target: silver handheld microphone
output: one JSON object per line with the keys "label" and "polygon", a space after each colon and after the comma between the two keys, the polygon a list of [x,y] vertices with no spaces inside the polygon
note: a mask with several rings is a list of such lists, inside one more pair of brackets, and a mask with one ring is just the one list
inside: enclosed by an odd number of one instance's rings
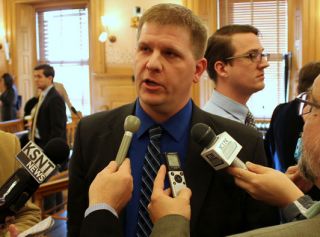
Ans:
{"label": "silver handheld microphone", "polygon": [[126,117],[124,124],[124,128],[125,132],[121,143],[115,160],[117,162],[118,166],[120,166],[126,157],[132,139],[133,133],[135,133],[140,127],[140,121],[138,117],[131,115],[130,115]]}

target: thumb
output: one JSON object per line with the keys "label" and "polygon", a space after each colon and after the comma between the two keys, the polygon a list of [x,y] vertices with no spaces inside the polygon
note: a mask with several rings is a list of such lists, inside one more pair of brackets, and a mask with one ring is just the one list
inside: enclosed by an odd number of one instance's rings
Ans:
{"label": "thumb", "polygon": [[118,166],[116,162],[115,161],[111,161],[104,169],[104,172],[112,174],[111,173],[117,172],[116,171],[118,170]]}
{"label": "thumb", "polygon": [[10,234],[10,237],[16,237],[20,234],[19,233],[15,225],[11,224],[10,226],[9,224],[8,230]]}
{"label": "thumb", "polygon": [[252,163],[253,162],[246,162],[246,163],[248,170],[249,170],[254,173],[259,174],[267,173],[270,169],[270,168],[260,165]]}
{"label": "thumb", "polygon": [[131,168],[130,161],[127,157],[123,162],[119,168],[119,170],[120,172],[129,173],[131,174]]}
{"label": "thumb", "polygon": [[190,201],[191,195],[192,193],[190,189],[188,188],[184,188],[182,189],[181,189],[177,197],[180,198],[184,199],[188,201]]}

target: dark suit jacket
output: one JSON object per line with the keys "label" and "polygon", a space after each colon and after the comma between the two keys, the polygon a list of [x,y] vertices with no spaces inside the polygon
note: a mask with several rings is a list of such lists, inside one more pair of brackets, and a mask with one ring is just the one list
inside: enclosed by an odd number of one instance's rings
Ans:
{"label": "dark suit jacket", "polygon": [[14,88],[12,88],[3,92],[0,96],[0,100],[2,103],[1,116],[1,120],[4,121],[12,120],[17,118],[17,114],[16,105],[18,95]]}
{"label": "dark suit jacket", "polygon": [[38,114],[37,123],[37,127],[39,131],[39,134],[41,138],[39,146],[44,147],[50,139],[58,137],[66,139],[66,125],[67,121],[66,114],[66,108],[65,103],[61,96],[58,93],[54,87],[51,88],[41,104]]}
{"label": "dark suit jacket", "polygon": [[[278,223],[278,210],[253,199],[244,191],[236,186],[233,178],[224,171],[215,171],[201,156],[202,147],[194,142],[190,136],[184,173],[188,186],[192,191],[191,205],[192,215],[190,226],[192,236],[223,236]],[[130,104],[108,112],[102,112],[83,118],[78,125],[74,149],[69,168],[68,216],[68,236],[78,236],[84,213],[88,205],[88,188],[98,172],[102,170],[110,161],[115,159],[124,132],[123,125],[126,116],[134,113],[134,104]],[[238,156],[244,161],[250,161],[261,164],[266,166],[266,158],[262,139],[256,131],[241,124],[218,116],[212,115],[193,106],[191,125],[201,122],[211,126],[217,135],[225,130],[243,146]]]}
{"label": "dark suit jacket", "polygon": [[84,220],[81,228],[81,232],[80,236],[83,237],[92,237],[99,236],[104,237],[102,236],[109,237],[119,237],[123,236],[121,229],[121,226],[118,219],[110,212],[106,210],[100,210],[90,213]]}
{"label": "dark suit jacket", "polygon": [[266,135],[265,142],[266,149],[269,159],[271,166],[274,162],[274,156],[276,152],[277,154],[283,171],[287,170],[288,167],[296,164],[294,157],[294,152],[296,147],[297,141],[302,130],[304,123],[302,117],[298,115],[298,110],[299,102],[296,100],[294,100],[289,102],[278,105],[275,109],[272,116],[270,126],[268,130]]}

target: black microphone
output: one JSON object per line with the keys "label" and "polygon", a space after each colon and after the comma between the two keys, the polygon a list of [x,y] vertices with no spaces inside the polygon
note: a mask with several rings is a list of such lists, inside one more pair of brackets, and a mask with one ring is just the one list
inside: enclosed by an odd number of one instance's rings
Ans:
{"label": "black microphone", "polygon": [[71,106],[71,108],[70,108],[73,113],[80,119],[80,116],[78,114],[77,109],[76,111],[75,107]]}
{"label": "black microphone", "polygon": [[[0,223],[5,223],[6,217],[11,216],[18,212],[37,189],[41,183],[47,180],[50,176],[54,174],[61,164],[67,160],[69,156],[69,148],[65,140],[61,138],[55,138],[50,140],[44,148],[44,151],[34,143],[31,141],[25,146],[22,149],[17,156],[17,160],[21,163],[23,167],[18,169],[0,188]],[[52,159],[50,160],[47,156],[48,156]]]}
{"label": "black microphone", "polygon": [[201,156],[216,170],[222,169],[231,165],[245,169],[247,169],[246,165],[237,157],[238,154],[243,147],[226,132],[224,132],[216,136],[214,132],[208,125],[201,123],[197,123],[192,127],[191,131],[191,135],[194,141],[205,149],[201,152]]}

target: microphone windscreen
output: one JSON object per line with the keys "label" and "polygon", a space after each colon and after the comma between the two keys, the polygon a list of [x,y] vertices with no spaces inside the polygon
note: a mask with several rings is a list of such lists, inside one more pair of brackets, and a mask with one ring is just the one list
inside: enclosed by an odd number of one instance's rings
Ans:
{"label": "microphone windscreen", "polygon": [[138,117],[131,115],[130,115],[126,117],[124,124],[124,130],[126,131],[130,131],[128,132],[134,133],[139,129],[140,125],[140,119]]}
{"label": "microphone windscreen", "polygon": [[77,111],[72,105],[71,110],[74,114],[77,114]]}
{"label": "microphone windscreen", "polygon": [[55,164],[61,164],[66,161],[69,157],[69,153],[70,151],[69,147],[64,139],[60,138],[54,138],[50,140],[44,148],[44,152],[49,159]]}
{"label": "microphone windscreen", "polygon": [[194,125],[191,130],[191,135],[194,141],[200,145],[201,147],[206,148],[210,147],[211,143],[213,143],[214,142],[216,138],[216,134],[214,132],[208,125],[202,123],[198,123]]}

